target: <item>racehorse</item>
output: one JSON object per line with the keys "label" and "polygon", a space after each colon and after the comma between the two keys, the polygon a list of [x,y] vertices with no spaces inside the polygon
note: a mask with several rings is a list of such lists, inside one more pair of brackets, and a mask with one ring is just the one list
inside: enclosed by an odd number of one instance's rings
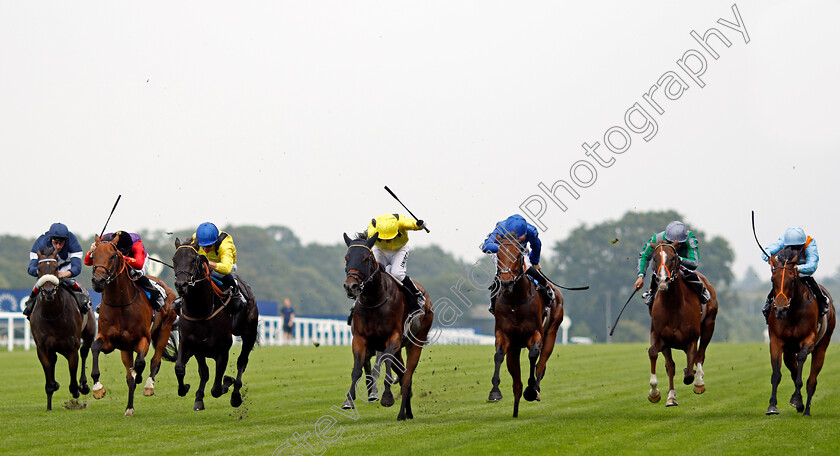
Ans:
{"label": "racehorse", "polygon": [[[772,374],[771,379],[772,391],[766,415],[778,415],[777,400],[777,388],[782,376],[781,371],[781,363],[782,359],[789,370],[796,389],[791,397],[790,403],[798,412],[810,417],[811,400],[817,386],[817,377],[823,366],[826,352],[836,323],[836,313],[833,300],[825,289],[823,289],[829,301],[829,311],[819,319],[819,308],[815,296],[798,277],[798,271],[795,266],[801,252],[787,247],[769,260],[771,266],[773,291],[773,310],[768,317]],[[808,355],[812,353],[810,373],[807,384],[807,404],[803,406],[801,393],[803,368]]]}
{"label": "racehorse", "polygon": [[[195,395],[194,411],[204,410],[204,390],[209,377],[209,370],[206,361],[208,357],[214,359],[216,369],[214,382],[211,391],[212,396],[217,398],[228,391],[230,384],[235,385],[230,401],[231,406],[238,407],[242,404],[242,376],[248,364],[249,355],[257,341],[259,315],[255,297],[247,283],[239,279],[241,291],[246,298],[242,308],[233,316],[226,307],[231,298],[222,300],[223,293],[213,281],[206,256],[199,254],[197,245],[182,243],[177,238],[175,242],[176,250],[173,259],[176,280],[175,287],[184,302],[180,312],[178,353],[175,368],[178,385],[178,395],[182,397],[188,393],[191,385],[183,383],[187,363],[194,355],[199,367],[200,383]],[[237,378],[224,376],[234,335],[242,338],[241,352],[237,360]]]}
{"label": "racehorse", "polygon": [[[366,233],[360,233],[352,240],[344,233],[344,238],[347,246],[344,289],[348,298],[355,300],[351,326],[354,363],[351,376],[351,385],[343,409],[355,409],[356,391],[363,367],[366,373],[368,397],[375,388],[374,378],[370,374],[370,358],[377,351],[383,351],[381,356],[389,372],[385,378],[385,389],[380,400],[381,406],[390,407],[395,403],[390,389],[393,382],[390,370],[394,370],[401,387],[401,404],[397,420],[413,419],[411,404],[412,378],[433,321],[432,305],[428,294],[421,284],[415,282],[417,288],[424,293],[425,303],[422,314],[409,312],[401,282],[383,270],[377,262],[371,249],[378,238],[378,232],[368,239]],[[403,363],[402,350],[403,346],[406,350],[407,363]]]}
{"label": "racehorse", "polygon": [[[71,292],[63,287],[59,286],[57,252],[50,246],[38,254],[38,280],[37,285],[40,289],[30,321],[31,331],[37,347],[37,353],[46,377],[47,410],[51,410],[53,392],[59,390],[59,384],[55,380],[55,368],[58,352],[67,359],[70,373],[70,383],[69,390],[74,398],[79,398],[79,393],[87,395],[90,391],[85,373],[85,364],[95,333],[96,321],[90,312],[82,316]],[[81,346],[81,374],[77,382],[77,374]]]}
{"label": "racehorse", "polygon": [[545,374],[546,364],[553,350],[558,329],[564,317],[563,298],[559,290],[549,283],[554,290],[554,301],[546,305],[546,297],[538,291],[536,286],[527,276],[523,246],[525,234],[517,238],[513,235],[504,237],[497,235],[499,246],[497,254],[500,287],[496,298],[495,313],[495,367],[488,401],[495,402],[502,400],[499,374],[502,361],[507,357],[507,367],[513,381],[514,404],[513,417],[518,417],[520,399],[523,393],[520,369],[520,356],[522,348],[527,348],[530,365],[530,374],[524,396],[527,401],[540,400],[540,383]]}
{"label": "racehorse", "polygon": [[126,370],[126,381],[128,385],[128,400],[125,416],[129,417],[134,415],[134,393],[136,385],[141,383],[146,364],[145,358],[151,344],[155,346],[155,353],[151,363],[149,376],[144,388],[144,395],[154,395],[154,378],[159,370],[173,322],[177,316],[172,308],[174,293],[159,279],[150,277],[166,289],[166,306],[154,315],[154,326],[152,326],[153,313],[148,297],[129,276],[125,260],[113,241],[103,241],[96,235],[94,248],[91,253],[92,267],[92,283],[94,290],[103,294],[99,311],[98,335],[92,345],[93,365],[91,376],[94,381],[93,394],[96,399],[104,397],[106,390],[99,381],[100,373],[98,360],[100,352],[107,354],[116,349],[121,351],[121,357]]}
{"label": "racehorse", "polygon": [[658,280],[658,289],[651,308],[651,345],[648,352],[651,364],[650,390],[647,398],[656,404],[661,398],[656,373],[656,365],[659,351],[663,353],[667,373],[669,377],[669,390],[666,406],[678,406],[674,385],[675,365],[671,350],[676,349],[683,350],[687,357],[687,366],[684,370],[684,384],[688,385],[694,382],[694,391],[697,395],[705,392],[703,365],[706,349],[713,335],[718,306],[716,291],[704,276],[698,273],[698,277],[703,281],[711,296],[711,300],[705,306],[701,306],[699,296],[689,288],[682,276],[679,256],[673,243],[665,241],[653,245],[653,263],[654,277],[650,280]]}

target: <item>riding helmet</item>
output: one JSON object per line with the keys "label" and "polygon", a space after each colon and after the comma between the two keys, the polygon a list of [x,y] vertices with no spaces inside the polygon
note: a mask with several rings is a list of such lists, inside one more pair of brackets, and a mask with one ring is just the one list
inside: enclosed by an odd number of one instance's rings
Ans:
{"label": "riding helmet", "polygon": [[389,240],[395,238],[399,233],[399,223],[396,217],[392,214],[384,214],[384,215],[371,220],[370,226],[374,228],[375,232],[379,233],[378,240]]}
{"label": "riding helmet", "polygon": [[682,222],[678,221],[672,221],[666,226],[665,233],[665,239],[670,242],[686,242],[688,235],[688,231],[686,227]]}
{"label": "riding helmet", "polygon": [[198,240],[199,246],[209,246],[214,244],[218,240],[219,236],[219,231],[217,227],[212,223],[208,222],[204,222],[198,227],[196,232]]}
{"label": "riding helmet", "polygon": [[130,253],[133,243],[130,234],[126,232],[122,231],[118,231],[114,236],[117,240],[116,245],[118,251],[124,255],[128,255]]}
{"label": "riding helmet", "polygon": [[791,227],[786,230],[784,234],[783,239],[785,246],[800,245],[804,245],[807,239],[806,235],[804,231],[801,227]]}
{"label": "riding helmet", "polygon": [[56,222],[51,225],[49,231],[46,232],[45,235],[51,238],[58,238],[67,239],[69,236],[69,231],[67,227],[63,223]]}

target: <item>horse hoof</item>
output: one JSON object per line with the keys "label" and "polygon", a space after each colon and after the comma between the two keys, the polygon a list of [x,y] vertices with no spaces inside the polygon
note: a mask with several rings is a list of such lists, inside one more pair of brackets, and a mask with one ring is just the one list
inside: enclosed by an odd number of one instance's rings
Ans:
{"label": "horse hoof", "polygon": [[205,409],[203,401],[196,401],[194,405],[194,411],[201,411]]}
{"label": "horse hoof", "polygon": [[648,398],[651,403],[658,403],[661,399],[661,393],[657,393],[656,396],[651,396],[649,393]]}
{"label": "horse hoof", "polygon": [[386,392],[382,397],[380,401],[381,405],[384,407],[389,407],[393,406],[395,401],[393,396],[390,392]]}
{"label": "horse hoof", "polygon": [[529,386],[527,387],[526,387],[524,392],[523,397],[525,400],[530,402],[535,400],[537,397],[537,393],[535,389],[530,386]]}
{"label": "horse hoof", "polygon": [[406,416],[403,414],[399,414],[397,418],[398,421],[404,421],[406,420]]}
{"label": "horse hoof", "polygon": [[775,406],[769,406],[766,412],[766,415],[777,415],[780,413],[777,407]]}
{"label": "horse hoof", "polygon": [[143,395],[146,396],[153,396],[154,394],[154,381],[150,376],[149,379],[148,377],[144,386]]}
{"label": "horse hoof", "polygon": [[705,385],[694,385],[694,387],[693,389],[695,394],[703,394],[705,391],[706,390]]}
{"label": "horse hoof", "polygon": [[240,406],[243,402],[240,394],[238,393],[233,393],[230,402],[231,406],[235,408]]}
{"label": "horse hoof", "polygon": [[669,398],[666,402],[666,407],[677,406],[678,406],[678,404],[676,400],[672,398]]}
{"label": "horse hoof", "polygon": [[82,395],[86,395],[90,393],[90,387],[86,384],[80,386],[79,391]]}
{"label": "horse hoof", "polygon": [[805,409],[804,405],[800,403],[801,404],[795,405],[795,407],[797,412],[799,413],[803,413]]}
{"label": "horse hoof", "polygon": [[184,384],[183,386],[179,386],[178,390],[178,394],[180,397],[184,397],[189,392],[190,388],[190,384]]}
{"label": "horse hoof", "polygon": [[353,401],[348,398],[344,403],[341,408],[344,410],[351,410],[355,409],[355,406]]}
{"label": "horse hoof", "polygon": [[497,402],[501,400],[503,396],[502,396],[501,392],[497,390],[492,390],[494,391],[491,391],[488,398],[488,402]]}
{"label": "horse hoof", "polygon": [[124,416],[127,417],[133,417],[134,413],[134,409],[133,408],[130,408],[126,409]]}
{"label": "horse hoof", "polygon": [[695,379],[696,378],[692,375],[693,376],[688,376],[684,377],[684,383],[685,385],[689,385],[693,383]]}
{"label": "horse hoof", "polygon": [[98,382],[94,385],[92,392],[95,399],[101,399],[105,396],[106,392],[105,386]]}

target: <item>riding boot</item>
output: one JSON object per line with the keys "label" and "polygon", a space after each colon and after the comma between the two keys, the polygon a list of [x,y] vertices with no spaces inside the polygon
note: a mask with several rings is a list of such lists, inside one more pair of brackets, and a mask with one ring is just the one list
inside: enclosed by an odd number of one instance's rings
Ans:
{"label": "riding boot", "polygon": [[703,282],[697,274],[698,273],[682,267],[683,278],[687,286],[699,296],[701,305],[708,303],[711,299],[710,293]]}
{"label": "riding boot", "polygon": [[538,286],[538,291],[542,292],[546,300],[546,307],[550,307],[555,298],[554,289],[548,285],[548,279],[543,275],[541,271],[536,269],[533,265],[525,272],[530,276],[535,279]]}
{"label": "riding boot", "polygon": [[409,313],[412,313],[417,310],[421,310],[422,311],[425,305],[425,298],[424,293],[417,288],[413,281],[407,276],[405,276],[402,283],[409,293],[407,295],[408,305]]}
{"label": "riding boot", "polygon": [[804,276],[800,278],[804,282],[815,297],[819,305],[819,316],[820,318],[828,312],[829,308],[829,304],[828,299],[816,281],[812,276]]}
{"label": "riding boot", "polygon": [[650,310],[653,304],[656,292],[657,284],[655,277],[650,279],[650,285],[649,290],[641,295],[645,299],[645,303]]}
{"label": "riding boot", "polygon": [[495,315],[495,307],[496,299],[500,285],[498,276],[496,276],[491,284],[488,288],[490,291],[490,305],[488,311],[493,315]]}
{"label": "riding boot", "polygon": [[183,299],[180,295],[174,300],[173,304],[173,308],[175,312],[179,314],[183,304]]}
{"label": "riding boot", "polygon": [[762,313],[764,316],[766,325],[767,324],[769,324],[769,312],[771,308],[773,299],[773,290],[771,290],[768,295],[765,303],[762,309]]}
{"label": "riding boot", "polygon": [[39,287],[35,286],[25,304],[25,306],[22,312],[25,317],[29,320],[31,314],[34,308],[35,302],[36,297],[39,291]]}
{"label": "riding boot", "polygon": [[136,278],[136,283],[142,288],[149,293],[149,301],[154,310],[157,312],[161,311],[165,304],[165,300],[164,296],[161,292],[155,285],[151,279],[144,275]]}
{"label": "riding boot", "polygon": [[91,309],[91,301],[87,290],[82,287],[72,278],[63,278],[60,283],[70,290],[76,300],[81,315],[83,316]]}
{"label": "riding boot", "polygon": [[223,300],[227,301],[229,297],[230,300],[228,304],[227,309],[230,314],[235,314],[245,305],[245,299],[241,292],[239,282],[233,274],[229,274],[221,279],[223,284],[227,286],[223,296]]}

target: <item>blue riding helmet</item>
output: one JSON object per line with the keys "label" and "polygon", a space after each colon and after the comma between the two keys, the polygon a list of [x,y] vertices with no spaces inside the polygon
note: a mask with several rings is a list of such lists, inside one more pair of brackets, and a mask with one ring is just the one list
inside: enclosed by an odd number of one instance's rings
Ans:
{"label": "blue riding helmet", "polygon": [[665,233],[665,239],[670,242],[685,242],[688,236],[688,231],[686,227],[682,222],[678,221],[672,221],[666,226]]}
{"label": "blue riding helmet", "polygon": [[804,245],[807,239],[807,237],[804,231],[801,227],[789,227],[785,232],[783,238],[784,246],[800,245]]}
{"label": "blue riding helmet", "polygon": [[69,231],[67,227],[63,223],[56,222],[51,225],[49,231],[46,232],[45,235],[51,238],[58,238],[67,239],[69,236]]}
{"label": "blue riding helmet", "polygon": [[198,239],[199,246],[208,246],[212,245],[218,241],[219,235],[219,230],[214,224],[209,222],[204,222],[197,228],[196,232]]}

